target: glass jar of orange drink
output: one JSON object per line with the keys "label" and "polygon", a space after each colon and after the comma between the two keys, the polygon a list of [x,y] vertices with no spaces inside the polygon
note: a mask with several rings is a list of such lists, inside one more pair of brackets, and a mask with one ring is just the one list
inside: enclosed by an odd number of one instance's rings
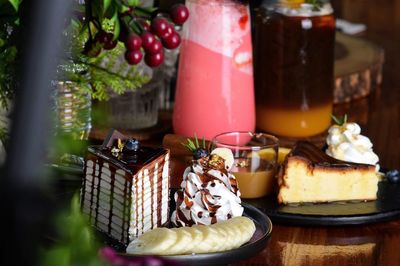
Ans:
{"label": "glass jar of orange drink", "polygon": [[311,1],[315,4],[308,4],[301,0],[265,0],[255,9],[254,32],[254,46],[256,105],[257,127],[262,130],[281,136],[294,137],[306,137],[316,135],[326,130],[330,126],[333,99],[334,77],[334,56],[335,22],[332,8],[329,2],[321,0]]}

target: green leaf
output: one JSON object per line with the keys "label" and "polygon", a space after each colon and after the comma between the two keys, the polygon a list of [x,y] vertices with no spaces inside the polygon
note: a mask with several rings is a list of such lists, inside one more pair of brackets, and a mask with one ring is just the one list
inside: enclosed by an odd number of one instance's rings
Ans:
{"label": "green leaf", "polygon": [[140,3],[140,1],[138,0],[128,0],[128,5],[131,6],[138,6]]}
{"label": "green leaf", "polygon": [[19,6],[22,0],[8,0],[10,4],[14,7],[15,11],[17,11],[18,13],[19,7]]}
{"label": "green leaf", "polygon": [[91,4],[92,12],[93,17],[97,19],[100,25],[101,25],[102,22],[104,18],[104,10],[103,5],[100,5],[96,4],[96,1],[91,1],[90,4]]}
{"label": "green leaf", "polygon": [[118,38],[118,37],[120,33],[120,23],[118,17],[118,12],[116,9],[114,15],[111,19],[112,23],[113,21],[114,26],[113,33],[114,37],[113,40],[119,39]]}
{"label": "green leaf", "polygon": [[47,266],[53,266],[55,262],[59,266],[66,266],[71,265],[70,250],[66,247],[57,247],[52,250],[48,251],[43,260],[42,265]]}
{"label": "green leaf", "polygon": [[196,144],[196,147],[200,147],[199,144],[196,132],[194,135]]}
{"label": "green leaf", "polygon": [[315,11],[319,11],[323,5],[323,0],[305,0],[305,3],[310,4],[313,6],[313,10]]}
{"label": "green leaf", "polygon": [[347,114],[346,114],[341,118],[339,118],[333,115],[331,115],[331,117],[336,124],[340,126],[341,126],[347,123]]}
{"label": "green leaf", "polygon": [[110,6],[112,0],[103,0],[103,6],[105,11],[107,11],[107,10]]}

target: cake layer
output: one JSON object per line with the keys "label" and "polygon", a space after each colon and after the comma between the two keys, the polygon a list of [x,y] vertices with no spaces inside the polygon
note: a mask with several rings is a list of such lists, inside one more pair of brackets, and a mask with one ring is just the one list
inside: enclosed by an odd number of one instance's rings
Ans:
{"label": "cake layer", "polygon": [[330,157],[324,153],[311,143],[305,142],[298,142],[286,159],[285,163],[278,179],[280,187],[278,197],[278,202],[283,203],[314,202],[349,201],[352,200],[373,200],[377,198],[378,183],[379,179],[375,171],[375,166],[371,165],[351,163],[340,161]]}
{"label": "cake layer", "polygon": [[85,165],[85,177],[82,189],[82,206],[83,212],[89,215],[91,223],[100,230],[108,234],[112,237],[124,243],[148,230],[166,223],[169,213],[169,154],[167,150],[163,154],[142,167],[142,169],[129,172],[124,168],[120,169],[118,164],[115,164],[115,160],[107,161],[102,157],[98,157],[90,154]]}

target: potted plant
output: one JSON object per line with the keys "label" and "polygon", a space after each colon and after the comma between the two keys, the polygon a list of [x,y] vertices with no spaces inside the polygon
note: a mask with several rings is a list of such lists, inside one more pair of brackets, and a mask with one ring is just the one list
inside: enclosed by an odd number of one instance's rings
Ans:
{"label": "potted plant", "polygon": [[[66,101],[71,101],[73,107],[87,106],[86,102],[95,99],[102,101],[107,100],[114,94],[120,94],[140,88],[144,84],[149,81],[150,76],[143,72],[139,64],[145,64],[152,68],[158,67],[162,63],[164,56],[164,49],[176,49],[180,43],[180,37],[174,28],[185,22],[188,16],[188,12],[185,6],[180,4],[176,5],[167,13],[151,7],[143,7],[140,0],[87,0],[87,1],[74,1],[73,14],[65,31],[65,35],[69,40],[64,57],[58,70],[58,75],[54,83],[56,88],[64,87],[60,90],[55,90],[56,97],[68,94],[74,95],[71,99],[63,99],[57,104],[56,109]],[[7,0],[0,3],[0,109],[8,110],[12,102],[16,84],[15,71],[18,59],[18,38],[20,7],[24,4],[24,0]],[[3,142],[6,137],[7,127],[0,120],[0,137]],[[68,122],[68,126],[74,126],[73,123]],[[82,133],[77,136],[82,138]]]}

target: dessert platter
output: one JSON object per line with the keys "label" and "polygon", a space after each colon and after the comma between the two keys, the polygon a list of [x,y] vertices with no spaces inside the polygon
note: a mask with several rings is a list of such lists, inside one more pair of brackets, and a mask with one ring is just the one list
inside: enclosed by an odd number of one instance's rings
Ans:
{"label": "dessert platter", "polygon": [[287,156],[278,176],[278,183],[279,187],[277,195],[271,195],[264,198],[247,200],[245,201],[262,210],[275,222],[297,225],[326,225],[331,226],[374,223],[394,219],[400,217],[400,186],[397,182],[399,178],[398,170],[390,171],[381,168],[378,164],[379,158],[372,150],[372,144],[368,138],[360,134],[361,128],[355,123],[344,123],[330,127],[327,139],[327,148],[325,152],[308,142],[298,142]]}
{"label": "dessert platter", "polygon": [[233,165],[233,156],[231,150],[224,148],[217,148],[210,152],[199,146],[199,142],[189,142],[188,146],[193,152],[193,160],[184,173],[180,189],[176,191],[170,190],[170,150],[162,148],[143,147],[137,140],[128,138],[116,130],[111,130],[101,146],[89,146],[85,159],[84,176],[81,192],[81,202],[82,210],[89,218],[92,225],[103,235],[106,242],[114,247],[125,256],[159,255],[191,265],[213,264],[212,265],[224,264],[252,256],[264,249],[272,231],[272,223],[266,215],[256,208],[241,201],[241,195],[235,177],[230,171]]}
{"label": "dessert platter", "polygon": [[[149,255],[160,256],[191,265],[211,265],[225,264],[253,256],[265,248],[272,231],[272,221],[300,225],[342,225],[371,223],[400,217],[400,188],[398,171],[390,171],[384,174],[378,163],[379,159],[372,149],[372,142],[360,133],[362,129],[356,124],[343,121],[328,130],[327,148],[323,150],[306,141],[298,141],[291,150],[286,149],[285,157],[274,149],[267,150],[264,155],[280,157],[275,182],[276,190],[266,197],[253,199],[242,199],[239,179],[235,178],[234,171],[239,166],[236,152],[223,145],[207,149],[205,141],[187,139],[186,147],[190,152],[192,158],[179,178],[180,184],[178,189],[171,188],[171,162],[174,158],[170,149],[141,146],[139,141],[127,137],[115,130],[111,130],[101,146],[89,146],[85,159],[84,176],[81,192],[82,211],[89,217],[91,223],[120,254],[127,257]],[[254,150],[246,160],[265,159]]]}

